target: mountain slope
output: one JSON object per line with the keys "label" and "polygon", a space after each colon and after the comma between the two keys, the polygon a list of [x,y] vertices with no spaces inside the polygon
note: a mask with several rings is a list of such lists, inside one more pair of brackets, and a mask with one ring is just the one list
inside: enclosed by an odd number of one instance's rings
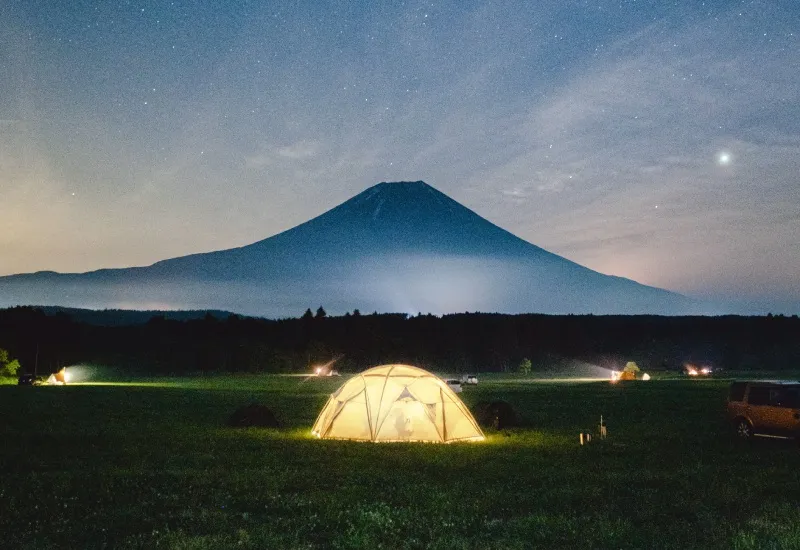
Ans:
{"label": "mountain slope", "polygon": [[58,274],[51,272],[0,277],[0,305],[27,303],[99,308],[196,309],[221,309],[266,316],[297,315],[310,306],[322,304],[333,314],[357,308],[364,310],[444,313],[460,311],[479,311],[566,313],[635,313],[680,314],[694,312],[695,303],[682,296],[617,277],[602,275],[531,244],[502,229],[423,182],[395,182],[376,185],[314,219],[269,238],[238,248],[192,255],[161,261],[147,267],[100,270],[83,274]]}

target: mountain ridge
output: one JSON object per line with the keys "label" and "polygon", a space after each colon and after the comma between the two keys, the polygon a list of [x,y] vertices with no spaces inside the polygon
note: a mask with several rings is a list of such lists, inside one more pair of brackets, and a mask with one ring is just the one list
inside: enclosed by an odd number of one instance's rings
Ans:
{"label": "mountain ridge", "polygon": [[193,254],[162,260],[148,266],[97,270],[84,273],[62,274],[49,271],[0,277],[0,304],[36,303],[77,307],[118,307],[123,303],[138,309],[167,305],[169,309],[217,309],[257,315],[296,314],[312,304],[324,303],[331,312],[354,310],[448,313],[473,310],[513,313],[683,314],[696,312],[698,304],[682,295],[615,276],[604,275],[532,244],[491,222],[424,182],[380,182],[316,217],[277,234],[240,247]]}

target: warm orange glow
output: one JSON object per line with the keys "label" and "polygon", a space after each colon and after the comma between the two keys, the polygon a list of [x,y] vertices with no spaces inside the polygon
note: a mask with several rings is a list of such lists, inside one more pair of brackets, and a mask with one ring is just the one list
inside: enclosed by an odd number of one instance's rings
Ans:
{"label": "warm orange glow", "polygon": [[331,376],[338,375],[333,368],[334,364],[338,361],[340,357],[336,357],[326,363],[317,365],[314,369],[314,374],[317,376]]}
{"label": "warm orange glow", "polygon": [[68,380],[68,375],[66,371],[66,367],[62,368],[62,369],[55,373],[55,379],[62,384],[66,384]]}
{"label": "warm orange glow", "polygon": [[684,363],[684,371],[686,375],[694,377],[703,376],[710,376],[712,372],[712,368],[708,366],[701,367],[694,364],[688,363]]}

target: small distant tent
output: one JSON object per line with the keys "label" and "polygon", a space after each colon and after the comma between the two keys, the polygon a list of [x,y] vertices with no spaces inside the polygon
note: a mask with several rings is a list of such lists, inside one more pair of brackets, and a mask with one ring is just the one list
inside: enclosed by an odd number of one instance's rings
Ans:
{"label": "small distant tent", "polygon": [[640,371],[638,365],[632,361],[627,362],[627,363],[619,377],[619,380],[636,380],[636,376]]}
{"label": "small distant tent", "polygon": [[449,443],[459,441],[481,441],[484,436],[468,409],[444,381],[423,369],[406,365],[383,365],[365,371],[347,381],[330,398],[318,417],[311,431],[318,438],[358,440],[377,442],[406,442],[417,441]]}
{"label": "small distant tent", "polygon": [[47,380],[47,385],[66,385],[67,379],[66,368],[64,367],[57,372],[50,375]]}

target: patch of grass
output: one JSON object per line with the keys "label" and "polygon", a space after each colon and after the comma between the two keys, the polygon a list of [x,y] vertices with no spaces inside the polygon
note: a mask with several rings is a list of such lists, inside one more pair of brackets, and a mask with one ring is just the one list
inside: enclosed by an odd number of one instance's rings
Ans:
{"label": "patch of grass", "polygon": [[[0,387],[0,467],[2,471],[0,527],[4,546],[18,548],[531,548],[794,548],[800,541],[800,476],[795,445],[769,441],[742,447],[732,441],[724,416],[727,381],[664,380],[647,383],[537,383],[489,378],[461,394],[467,405],[498,398],[513,404],[523,427],[490,433],[485,444],[374,444],[315,440],[308,430],[327,398],[345,379],[308,379],[284,376],[232,376],[151,380],[146,384],[52,387]],[[249,403],[263,403],[276,413],[284,429],[225,428],[225,421],[236,408]],[[609,438],[580,448],[577,434],[595,431],[601,413],[608,424]]]}

